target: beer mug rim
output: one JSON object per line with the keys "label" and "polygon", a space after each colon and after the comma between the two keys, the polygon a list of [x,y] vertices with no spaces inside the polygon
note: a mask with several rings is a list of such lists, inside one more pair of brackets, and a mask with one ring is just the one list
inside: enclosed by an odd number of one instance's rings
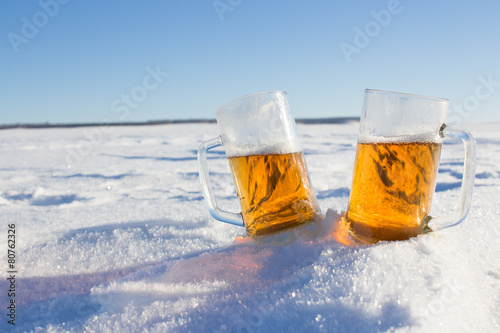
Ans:
{"label": "beer mug rim", "polygon": [[415,98],[425,99],[433,101],[438,101],[448,103],[449,101],[448,99],[436,97],[422,95],[406,93],[397,92],[380,90],[374,89],[365,89],[365,93],[373,93],[389,95],[394,95],[405,96]]}
{"label": "beer mug rim", "polygon": [[280,93],[284,95],[288,95],[286,91],[280,90],[268,90],[266,91],[262,91],[244,95],[234,99],[226,103],[221,106],[216,110],[216,114],[220,112],[229,105],[237,101],[251,97],[259,95],[274,93]]}

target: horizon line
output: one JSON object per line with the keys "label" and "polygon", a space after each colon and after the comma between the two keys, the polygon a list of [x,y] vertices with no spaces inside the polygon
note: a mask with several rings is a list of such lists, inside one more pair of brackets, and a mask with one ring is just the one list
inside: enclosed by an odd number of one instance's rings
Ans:
{"label": "horizon line", "polygon": [[[199,118],[201,119],[185,119],[163,120],[138,121],[136,122],[99,122],[77,123],[52,123],[48,122],[42,123],[28,123],[4,124],[0,125],[0,130],[6,129],[25,128],[66,128],[85,127],[108,126],[145,126],[156,125],[175,124],[198,123],[216,123],[216,118],[211,118],[205,119]],[[355,121],[359,121],[361,117],[332,117],[328,118],[297,118],[295,123],[306,124],[342,124]]]}

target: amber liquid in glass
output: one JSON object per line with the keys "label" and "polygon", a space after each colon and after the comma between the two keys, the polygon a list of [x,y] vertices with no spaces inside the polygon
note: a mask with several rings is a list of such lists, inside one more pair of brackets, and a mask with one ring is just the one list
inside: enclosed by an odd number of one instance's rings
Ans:
{"label": "amber liquid in glass", "polygon": [[243,218],[248,236],[260,236],[280,231],[312,221],[321,215],[320,210],[309,180],[303,153],[298,153],[257,155],[230,157],[229,162],[242,210]]}
{"label": "amber liquid in glass", "polygon": [[421,222],[430,212],[441,148],[441,143],[420,141],[413,142],[400,142],[358,143],[353,178],[353,182],[347,215],[351,235],[359,241],[367,243],[375,243],[381,240],[403,240],[416,236],[421,233]]}

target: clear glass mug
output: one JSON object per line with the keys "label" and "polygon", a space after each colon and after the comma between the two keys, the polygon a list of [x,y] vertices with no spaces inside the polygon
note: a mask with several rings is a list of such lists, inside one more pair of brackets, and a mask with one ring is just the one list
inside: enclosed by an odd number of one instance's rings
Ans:
{"label": "clear glass mug", "polygon": [[[291,113],[286,93],[282,91],[266,91],[245,96],[228,103],[217,110],[215,115],[221,136],[202,143],[198,152],[199,171],[203,194],[210,214],[217,220],[246,227],[247,236],[254,237],[271,234],[316,220],[322,215],[312,188],[302,150],[300,146],[295,121]],[[210,185],[206,154],[208,150],[222,145],[228,159],[242,212],[237,214],[219,209]]]}
{"label": "clear glass mug", "polygon": [[[456,225],[464,220],[470,207],[475,171],[475,141],[470,134],[464,131],[447,127],[444,123],[448,110],[448,100],[437,98],[367,89],[365,93],[359,131],[351,191],[346,218],[349,225],[349,233],[356,241],[371,244],[380,241],[405,240],[423,233]],[[450,215],[434,217],[429,216],[434,191],[443,137],[448,137],[462,140],[465,148],[464,169],[461,190],[457,206]]]}

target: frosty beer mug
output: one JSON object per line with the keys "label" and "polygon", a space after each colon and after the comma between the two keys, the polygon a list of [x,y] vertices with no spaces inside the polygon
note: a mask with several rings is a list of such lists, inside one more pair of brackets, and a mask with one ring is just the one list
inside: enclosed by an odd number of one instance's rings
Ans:
{"label": "frosty beer mug", "polygon": [[[312,188],[302,150],[300,146],[295,121],[290,111],[286,93],[282,91],[266,91],[245,96],[228,103],[217,110],[215,115],[221,136],[202,143],[198,152],[199,173],[203,193],[210,213],[215,219],[236,225],[245,226],[247,235],[251,237],[266,235],[304,224],[314,220],[321,215],[317,200]],[[226,153],[242,211],[238,214],[219,209],[210,186],[206,154],[208,150],[222,145]]]}
{"label": "frosty beer mug", "polygon": [[[475,165],[475,142],[471,135],[464,131],[447,127],[444,123],[448,110],[448,100],[422,96],[373,90],[365,90],[351,191],[346,218],[349,225],[349,232],[354,239],[363,243],[375,243],[382,240],[406,240],[419,234],[452,226],[464,220],[469,210],[474,179]],[[450,215],[434,217],[429,216],[434,191],[443,137],[448,137],[462,140],[465,148],[464,170],[458,204]]]}

